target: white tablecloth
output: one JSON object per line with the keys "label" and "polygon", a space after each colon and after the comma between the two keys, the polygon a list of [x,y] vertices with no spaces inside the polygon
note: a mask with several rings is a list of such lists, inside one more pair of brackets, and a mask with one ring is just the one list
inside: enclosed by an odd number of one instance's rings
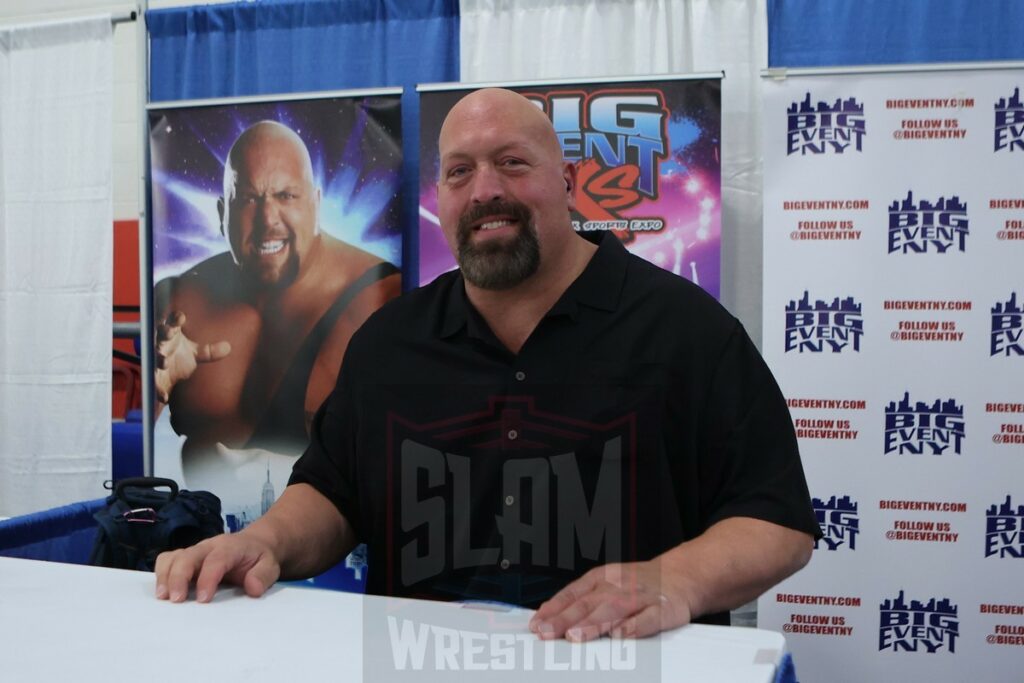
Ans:
{"label": "white tablecloth", "polygon": [[0,679],[6,683],[140,680],[151,682],[365,681],[379,683],[394,680],[526,680],[537,683],[549,676],[556,680],[653,680],[686,682],[771,683],[786,646],[782,635],[764,630],[691,625],[649,639],[625,642],[605,638],[585,645],[539,641],[525,628],[532,611],[368,596],[280,585],[260,599],[251,599],[232,588],[221,589],[211,604],[175,603],[155,600],[153,574],[0,557]]}

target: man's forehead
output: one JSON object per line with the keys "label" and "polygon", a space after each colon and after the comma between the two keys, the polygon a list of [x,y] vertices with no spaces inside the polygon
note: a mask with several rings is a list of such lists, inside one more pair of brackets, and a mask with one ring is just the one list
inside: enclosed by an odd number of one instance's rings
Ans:
{"label": "man's forehead", "polygon": [[442,160],[475,156],[481,153],[488,156],[493,156],[508,153],[519,153],[528,154],[537,152],[538,145],[527,136],[520,136],[515,134],[492,138],[488,136],[476,134],[474,132],[462,138],[450,140],[441,144],[440,155]]}
{"label": "man's forehead", "polygon": [[289,138],[278,134],[265,134],[257,136],[246,141],[239,151],[239,165],[248,165],[271,162],[284,163],[301,163],[303,156],[303,149],[300,144]]}
{"label": "man's forehead", "polygon": [[491,157],[509,152],[537,156],[556,156],[561,159],[561,149],[553,130],[545,120],[540,123],[519,120],[515,121],[510,120],[470,121],[463,125],[456,120],[439,138],[439,155],[442,161],[454,158],[478,156]]}
{"label": "man's forehead", "polygon": [[276,173],[258,174],[253,177],[243,174],[237,174],[235,186],[239,191],[254,190],[260,190],[268,188],[275,189],[293,189],[308,186],[309,182],[302,174]]}
{"label": "man's forehead", "polygon": [[304,176],[311,172],[302,150],[286,139],[276,138],[258,142],[243,149],[233,165],[233,169],[240,181],[250,176],[279,175],[287,175]]}
{"label": "man's forehead", "polygon": [[455,104],[443,123],[439,138],[439,146],[446,147],[448,139],[455,137],[463,137],[474,132],[493,131],[495,135],[507,138],[518,135],[531,139],[538,136],[553,135],[553,128],[543,109],[533,102],[511,91],[496,89],[489,89],[472,93]]}

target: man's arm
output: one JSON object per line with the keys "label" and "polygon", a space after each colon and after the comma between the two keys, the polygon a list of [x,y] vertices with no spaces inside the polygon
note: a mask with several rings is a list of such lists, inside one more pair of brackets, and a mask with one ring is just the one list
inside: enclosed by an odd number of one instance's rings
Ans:
{"label": "man's arm", "polygon": [[745,517],[731,517],[716,523],[697,538],[683,543],[648,562],[606,565],[592,570],[567,586],[540,607],[530,623],[530,629],[544,638],[567,638],[574,641],[588,640],[610,632],[613,636],[645,637],[666,629],[681,626],[702,615],[735,608],[751,600],[806,565],[811,555],[814,540],[809,534],[761,520]]}
{"label": "man's arm", "polygon": [[248,595],[258,598],[280,578],[300,578],[315,575],[340,561],[356,544],[355,533],[346,519],[330,501],[308,484],[295,484],[288,487],[267,513],[241,532],[217,536],[186,549],[163,553],[156,559],[156,598],[180,602],[187,598],[190,584],[195,584],[197,602],[209,602],[222,582],[242,586]]}

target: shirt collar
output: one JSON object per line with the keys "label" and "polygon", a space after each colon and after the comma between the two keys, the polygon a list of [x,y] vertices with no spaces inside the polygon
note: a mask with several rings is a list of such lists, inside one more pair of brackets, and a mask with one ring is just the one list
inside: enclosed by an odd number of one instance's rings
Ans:
{"label": "shirt collar", "polygon": [[444,310],[444,318],[440,330],[440,338],[446,338],[452,336],[466,325],[468,315],[469,303],[465,291],[464,282],[461,272],[457,272],[450,286]]}
{"label": "shirt collar", "polygon": [[[597,249],[582,273],[566,290],[546,316],[565,315],[576,321],[580,305],[606,311],[614,311],[618,304],[626,274],[629,254],[618,237],[603,231],[594,237],[585,234],[584,237],[597,244]],[[482,321],[472,308],[466,295],[464,281],[460,272],[452,283],[447,298],[443,322],[440,328],[440,337],[445,338],[452,336],[464,327],[468,327],[470,333],[479,336],[481,330],[476,329]]]}
{"label": "shirt collar", "polygon": [[597,244],[598,248],[582,273],[569,287],[552,309],[548,315],[567,314],[575,320],[579,304],[606,311],[613,311],[617,308],[627,269],[629,254],[616,236],[607,232],[600,232],[593,238],[585,234],[584,237]]}

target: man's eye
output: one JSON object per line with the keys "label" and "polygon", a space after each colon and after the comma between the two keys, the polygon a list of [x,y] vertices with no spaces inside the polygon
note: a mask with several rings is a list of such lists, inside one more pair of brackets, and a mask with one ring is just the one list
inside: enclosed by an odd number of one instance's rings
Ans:
{"label": "man's eye", "polygon": [[455,167],[451,169],[447,172],[447,178],[456,178],[460,177],[464,175],[469,171],[466,167],[459,166],[461,167]]}

